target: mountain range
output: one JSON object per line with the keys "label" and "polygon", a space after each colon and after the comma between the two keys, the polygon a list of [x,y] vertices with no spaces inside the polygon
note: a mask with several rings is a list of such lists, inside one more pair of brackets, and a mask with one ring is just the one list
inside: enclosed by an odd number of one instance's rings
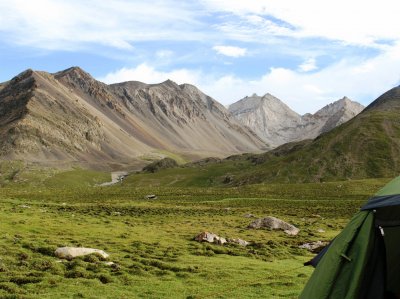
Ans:
{"label": "mountain range", "polygon": [[[159,170],[156,179],[161,184],[179,186],[240,186],[249,184],[270,183],[299,183],[337,181],[372,178],[392,178],[399,175],[400,169],[400,86],[387,91],[379,97],[355,117],[328,132],[323,133],[313,140],[309,139],[296,142],[287,143],[262,154],[256,154],[248,153],[230,156],[224,159],[209,158],[171,169]],[[135,183],[143,185],[155,183],[154,179],[145,174],[134,177]],[[342,184],[338,183],[337,188],[342,188]]]}
{"label": "mountain range", "polygon": [[[386,92],[376,99],[359,114],[350,120],[325,133],[323,133],[313,140],[307,140],[285,144],[265,153],[257,155],[249,154],[229,157],[218,164],[222,168],[224,164],[229,165],[229,171],[217,180],[235,185],[266,182],[310,182],[333,181],[370,178],[393,177],[399,175],[400,168],[400,85]],[[246,167],[242,166],[244,162],[249,163]],[[228,175],[229,180],[225,180]],[[210,163],[209,167],[213,167]]]}
{"label": "mountain range", "polygon": [[229,110],[236,119],[253,130],[260,137],[274,148],[286,143],[308,139],[313,139],[322,134],[349,120],[362,111],[364,106],[345,97],[324,107],[313,114],[308,113],[304,115],[300,115],[292,110],[280,100],[270,94],[259,96],[255,94],[249,97],[246,97],[229,106]]}
{"label": "mountain range", "polygon": [[0,155],[7,159],[21,159],[34,162],[55,164],[77,162],[96,167],[100,165],[111,166],[115,168],[142,160],[175,153],[190,160],[206,156],[224,156],[235,153],[267,150],[271,148],[252,131],[238,122],[223,106],[190,84],[179,85],[169,80],[159,84],[147,84],[139,82],[130,82],[108,85],[98,81],[77,66],[54,74],[39,71],[27,70],[7,82],[0,84]]}
{"label": "mountain range", "polygon": [[[77,66],[55,73],[27,70],[8,81],[0,84],[0,155],[3,159],[24,161],[53,166],[76,165],[97,169],[118,169],[125,168],[136,169],[153,160],[167,156],[179,159],[183,162],[208,157],[224,157],[231,156],[251,162],[250,169],[242,169],[236,177],[237,183],[254,180],[245,177],[249,172],[257,174],[257,181],[267,177],[274,180],[283,177],[289,180],[291,176],[305,169],[316,169],[318,173],[335,173],[349,169],[340,164],[341,159],[350,163],[360,160],[356,153],[342,158],[342,148],[362,150],[360,145],[354,146],[355,131],[363,132],[363,140],[370,140],[372,132],[381,137],[383,131],[374,127],[365,132],[364,128],[374,124],[375,111],[381,111],[383,107],[393,107],[392,101],[385,97],[377,103],[373,103],[357,116],[352,119],[363,107],[345,97],[312,114],[299,115],[269,93],[262,97],[255,95],[245,98],[230,106],[229,111],[222,105],[192,85],[186,84],[179,85],[169,80],[159,84],[150,84],[134,81],[108,85],[96,80]],[[322,177],[309,170],[310,178]],[[352,129],[351,133],[345,133],[349,125]],[[391,145],[391,152],[396,152],[396,148]],[[327,136],[336,136],[329,142]],[[390,109],[385,113],[396,113]],[[384,147],[377,142],[376,147]],[[333,165],[339,168],[332,170]]]}

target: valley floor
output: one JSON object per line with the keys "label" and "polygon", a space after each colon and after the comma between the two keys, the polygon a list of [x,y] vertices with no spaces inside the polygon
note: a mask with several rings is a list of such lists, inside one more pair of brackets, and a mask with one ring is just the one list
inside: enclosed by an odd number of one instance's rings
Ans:
{"label": "valley floor", "polygon": [[[337,234],[366,199],[386,183],[387,179],[314,184],[280,185],[259,185],[240,188],[137,188],[123,183],[108,187],[92,187],[81,185],[50,186],[43,183],[39,186],[11,184],[0,187],[0,298],[278,298],[297,298],[313,269],[301,265],[314,255],[297,246],[306,242],[319,240],[328,241]],[[288,236],[280,231],[258,230],[247,229],[247,225],[255,218],[245,218],[246,213],[259,217],[271,215],[284,220],[300,228],[299,236]],[[113,266],[107,265],[96,256],[90,256],[69,261],[59,259],[54,256],[55,249],[62,246],[81,246],[101,249],[109,253]],[[202,231],[210,231],[224,237],[240,238],[252,243],[246,247],[229,245],[222,246],[197,242],[192,239]],[[146,194],[155,194],[158,198],[150,200],[146,199]]]}

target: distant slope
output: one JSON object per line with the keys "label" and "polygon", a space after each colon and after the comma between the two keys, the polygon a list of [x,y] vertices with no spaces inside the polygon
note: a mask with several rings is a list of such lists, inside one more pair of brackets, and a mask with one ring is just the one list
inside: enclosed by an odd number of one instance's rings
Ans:
{"label": "distant slope", "polygon": [[317,182],[356,179],[390,177],[397,176],[400,172],[400,87],[396,87],[382,95],[361,113],[349,121],[322,135],[315,139],[285,144],[269,152],[260,155],[250,154],[245,154],[233,156],[221,161],[205,163],[191,164],[186,168],[163,171],[169,175],[167,177],[161,172],[156,175],[164,184],[170,179],[179,184],[180,179],[183,185],[193,183],[199,185],[238,185],[267,182]]}
{"label": "distant slope", "polygon": [[301,116],[292,110],[285,104],[274,96],[267,94],[261,97],[255,95],[245,98],[229,106],[229,110],[240,122],[253,130],[266,142],[270,144],[274,147],[290,142],[308,139],[313,139],[322,133],[326,132],[347,121],[362,111],[364,107],[360,104],[345,97],[322,108],[314,114],[306,114]]}
{"label": "distant slope", "polygon": [[109,86],[96,80],[77,66],[54,74],[29,70],[0,85],[0,157],[11,159],[20,159],[42,163],[77,162],[90,165],[114,165],[134,163],[141,156],[153,153],[168,152],[179,153],[193,158],[209,155],[225,156],[234,153],[259,151],[268,148],[254,133],[237,122],[224,107],[191,85],[178,85],[171,81],[153,85],[136,82],[129,82]]}

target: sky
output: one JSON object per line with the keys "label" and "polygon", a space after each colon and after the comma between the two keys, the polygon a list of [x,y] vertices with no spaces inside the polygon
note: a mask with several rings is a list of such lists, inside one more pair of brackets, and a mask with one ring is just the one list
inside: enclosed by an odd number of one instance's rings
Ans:
{"label": "sky", "polygon": [[108,84],[133,80],[148,83],[159,83],[169,79],[179,84],[190,83],[223,104],[228,105],[254,93],[261,95],[269,93],[277,97],[298,113],[314,112],[324,106],[345,96],[366,105],[391,88],[400,85],[400,19],[398,15],[400,4],[394,0],[324,0],[245,0],[195,0],[191,1],[91,0],[0,0],[0,82],[6,81],[28,68],[52,72],[56,72],[72,66],[79,66],[97,79]]}

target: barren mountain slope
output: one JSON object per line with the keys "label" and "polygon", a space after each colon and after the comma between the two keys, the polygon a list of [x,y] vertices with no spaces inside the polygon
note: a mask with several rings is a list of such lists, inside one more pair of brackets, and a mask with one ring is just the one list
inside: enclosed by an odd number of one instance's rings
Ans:
{"label": "barren mountain slope", "polygon": [[253,132],[239,124],[228,112],[223,106],[191,85],[185,84],[179,85],[169,80],[160,84],[146,85],[130,82],[112,85],[110,87],[113,91],[136,118],[147,124],[147,131],[151,131],[154,136],[168,141],[170,146],[179,148],[184,151],[200,151],[213,152],[217,148],[226,152],[238,152],[253,151],[261,148],[266,149],[263,143]]}
{"label": "barren mountain slope", "polygon": [[221,156],[244,151],[259,151],[263,146],[263,142],[229,116],[224,107],[191,86],[179,86],[170,81],[155,85],[133,82],[110,86],[95,80],[90,75],[79,68],[75,67],[53,74],[28,70],[0,85],[0,152],[3,157],[11,158],[20,158],[31,161],[45,162],[54,161],[79,161],[83,163],[96,164],[129,163],[145,153],[168,151],[200,156],[213,154]]}

